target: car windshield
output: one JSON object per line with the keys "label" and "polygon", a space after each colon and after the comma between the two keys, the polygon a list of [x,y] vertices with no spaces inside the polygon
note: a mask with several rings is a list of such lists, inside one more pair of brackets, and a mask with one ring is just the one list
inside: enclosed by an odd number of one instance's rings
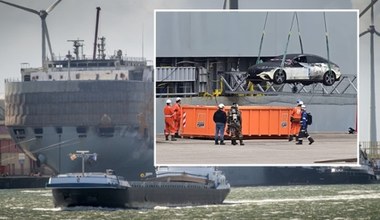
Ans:
{"label": "car windshield", "polygon": [[[293,54],[288,54],[286,56],[285,54],[285,59],[286,61],[290,61],[296,56]],[[283,57],[283,55],[282,55],[275,57],[269,60],[271,61],[275,61],[279,62],[277,61],[282,61]]]}

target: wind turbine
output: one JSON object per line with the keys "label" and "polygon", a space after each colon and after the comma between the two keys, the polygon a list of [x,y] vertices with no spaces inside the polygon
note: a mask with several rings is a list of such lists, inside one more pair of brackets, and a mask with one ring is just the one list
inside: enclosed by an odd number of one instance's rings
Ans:
{"label": "wind turbine", "polygon": [[368,29],[360,34],[359,37],[361,37],[367,34],[368,33],[370,33],[370,62],[371,68],[370,81],[371,85],[370,96],[370,121],[369,119],[370,127],[370,147],[371,151],[374,151],[377,146],[376,114],[375,105],[375,69],[374,64],[375,66],[374,59],[374,35],[380,36],[380,32],[376,31],[374,24],[374,10],[373,5],[379,0],[371,0],[371,3],[360,13],[359,17],[360,17],[366,13],[370,8],[371,10],[371,23]]}
{"label": "wind turbine", "polygon": [[48,15],[56,6],[62,0],[58,0],[53,4],[45,10],[41,10],[39,11],[22,6],[11,3],[1,0],[0,1],[0,2],[17,8],[36,14],[41,18],[42,34],[42,66],[46,71],[47,67],[46,60],[47,60],[46,55],[46,40],[47,40],[49,48],[51,58],[53,61],[53,56],[48,30],[46,23],[46,18]]}

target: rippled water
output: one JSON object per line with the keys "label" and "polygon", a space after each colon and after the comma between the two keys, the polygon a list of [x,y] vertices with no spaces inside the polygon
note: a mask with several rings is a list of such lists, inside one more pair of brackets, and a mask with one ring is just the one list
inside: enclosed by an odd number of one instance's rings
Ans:
{"label": "rippled water", "polygon": [[166,207],[158,207],[148,210],[135,210],[79,207],[64,209],[54,207],[52,201],[52,195],[50,190],[40,189],[34,189],[0,190],[0,219],[122,219],[380,219],[380,183],[371,185],[341,185],[319,186],[291,186],[269,187],[255,187],[233,188],[223,205],[213,205],[193,207],[170,208]]}

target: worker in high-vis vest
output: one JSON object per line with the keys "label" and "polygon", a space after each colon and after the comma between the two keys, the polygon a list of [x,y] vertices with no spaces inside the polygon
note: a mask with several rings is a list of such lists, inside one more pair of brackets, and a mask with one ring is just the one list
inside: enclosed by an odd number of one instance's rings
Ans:
{"label": "worker in high-vis vest", "polygon": [[293,108],[290,118],[291,126],[289,138],[289,141],[292,141],[295,136],[297,140],[298,142],[298,135],[300,131],[301,125],[300,127],[301,115],[301,106],[304,104],[303,101],[299,100],[297,100],[297,106]]}
{"label": "worker in high-vis vest", "polygon": [[173,107],[171,105],[171,101],[169,98],[166,102],[166,105],[164,109],[165,125],[164,133],[165,135],[165,140],[169,140],[169,135],[171,136],[171,140],[173,141],[177,141],[176,140],[174,136],[176,131],[175,128],[174,120],[175,114]]}
{"label": "worker in high-vis vest", "polygon": [[181,102],[181,98],[177,97],[179,98],[176,98],[176,102],[173,106],[174,111],[175,115],[174,117],[175,133],[175,137],[180,137],[179,132],[180,132],[181,124],[182,113]]}
{"label": "worker in high-vis vest", "polygon": [[301,114],[300,129],[298,137],[298,142],[295,144],[300,145],[304,144],[303,143],[303,138],[305,137],[309,140],[309,144],[310,146],[313,142],[314,144],[314,139],[310,136],[307,130],[309,124],[310,126],[312,122],[311,115],[310,117],[306,111],[306,107],[303,103],[301,106]]}

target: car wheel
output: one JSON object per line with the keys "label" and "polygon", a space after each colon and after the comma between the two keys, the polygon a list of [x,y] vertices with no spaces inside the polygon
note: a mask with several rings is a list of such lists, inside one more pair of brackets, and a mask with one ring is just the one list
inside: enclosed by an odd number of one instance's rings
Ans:
{"label": "car wheel", "polygon": [[276,71],[273,77],[273,82],[276,84],[283,84],[286,80],[286,74],[284,70],[280,69],[276,70]]}
{"label": "car wheel", "polygon": [[335,73],[332,71],[328,71],[324,74],[323,79],[323,84],[327,86],[331,86],[335,83],[336,79]]}

